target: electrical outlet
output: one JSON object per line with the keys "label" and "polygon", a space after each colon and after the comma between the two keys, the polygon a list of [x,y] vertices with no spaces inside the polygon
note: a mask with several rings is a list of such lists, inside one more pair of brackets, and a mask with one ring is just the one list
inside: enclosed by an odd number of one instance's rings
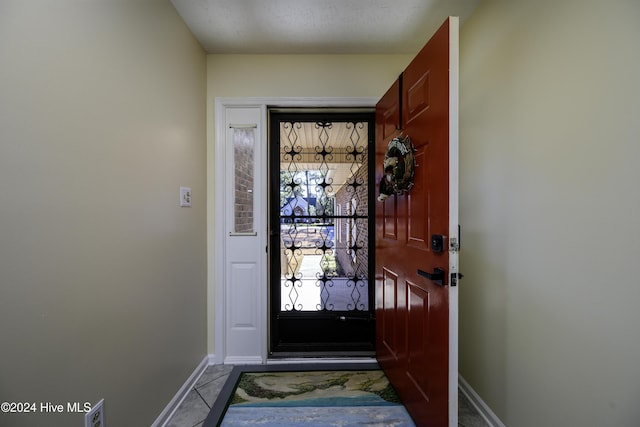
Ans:
{"label": "electrical outlet", "polygon": [[180,187],[180,206],[183,207],[191,207],[191,188],[187,187]]}
{"label": "electrical outlet", "polygon": [[95,404],[89,412],[85,413],[85,427],[105,427],[104,420],[104,399],[102,399],[96,404]]}

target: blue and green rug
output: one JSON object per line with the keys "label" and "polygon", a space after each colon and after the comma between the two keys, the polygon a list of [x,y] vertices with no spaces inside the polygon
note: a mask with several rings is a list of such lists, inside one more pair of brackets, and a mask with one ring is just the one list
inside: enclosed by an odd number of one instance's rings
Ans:
{"label": "blue and green rug", "polygon": [[254,367],[244,366],[235,368],[205,422],[204,427],[220,426],[225,427],[250,426],[275,427],[292,426],[342,426],[385,426],[410,427],[414,424],[383,372],[377,365],[331,365],[298,365],[294,366],[272,365]]}

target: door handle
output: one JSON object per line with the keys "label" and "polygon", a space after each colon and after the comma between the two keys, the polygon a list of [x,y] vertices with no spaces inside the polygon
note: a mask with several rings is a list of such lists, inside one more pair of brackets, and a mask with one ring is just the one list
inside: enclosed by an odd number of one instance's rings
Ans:
{"label": "door handle", "polygon": [[429,273],[420,269],[417,270],[417,274],[428,279],[432,281],[437,285],[441,286],[445,286],[445,271],[440,268],[434,268],[433,273]]}

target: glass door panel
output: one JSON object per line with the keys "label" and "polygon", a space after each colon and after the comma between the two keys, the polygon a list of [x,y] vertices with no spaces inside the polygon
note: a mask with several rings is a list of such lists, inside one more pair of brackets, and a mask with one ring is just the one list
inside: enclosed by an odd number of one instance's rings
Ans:
{"label": "glass door panel", "polygon": [[[326,327],[336,327],[335,322],[355,322],[372,326],[372,290],[370,286],[371,269],[369,256],[373,233],[369,219],[370,181],[369,146],[373,139],[371,123],[372,115],[317,115],[305,116],[280,114],[272,116],[272,198],[271,236],[277,236],[277,252],[272,250],[272,327],[273,347],[278,347],[277,341],[286,342],[288,333],[287,319],[300,323],[324,323]],[[348,338],[314,333],[314,327],[308,327],[307,344],[324,341],[340,341]]]}

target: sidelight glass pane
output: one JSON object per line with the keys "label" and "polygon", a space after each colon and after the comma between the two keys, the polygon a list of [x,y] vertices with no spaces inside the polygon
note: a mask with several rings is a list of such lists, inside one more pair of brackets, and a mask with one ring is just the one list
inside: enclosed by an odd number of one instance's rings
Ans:
{"label": "sidelight glass pane", "polygon": [[233,128],[233,138],[235,181],[234,189],[235,193],[234,201],[234,233],[254,233],[254,168],[255,128],[248,127],[246,128]]}

